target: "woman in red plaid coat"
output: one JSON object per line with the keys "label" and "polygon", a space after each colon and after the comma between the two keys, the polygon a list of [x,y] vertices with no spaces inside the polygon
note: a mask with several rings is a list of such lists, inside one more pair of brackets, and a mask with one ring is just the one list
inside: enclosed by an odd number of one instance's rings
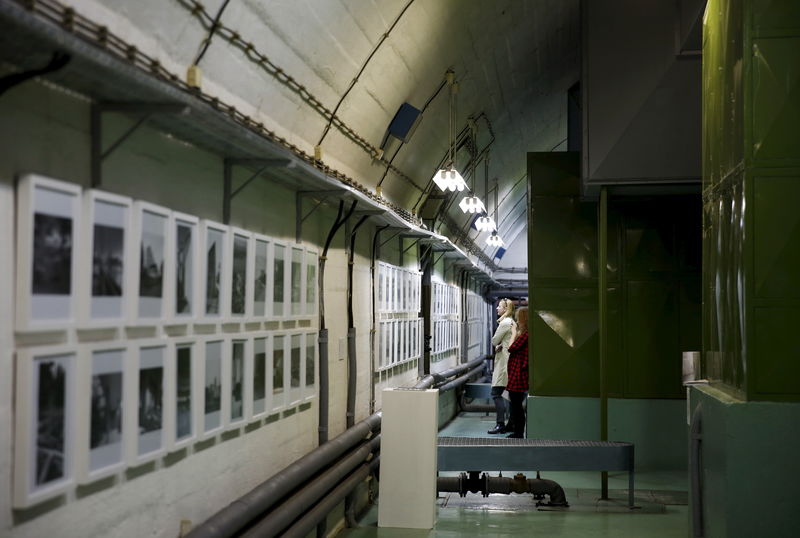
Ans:
{"label": "woman in red plaid coat", "polygon": [[513,433],[507,437],[514,438],[524,438],[526,419],[523,404],[529,387],[528,378],[528,310],[525,306],[517,310],[517,321],[515,329],[513,343],[509,346],[508,375],[508,383],[506,387],[510,398],[510,422],[513,426]]}

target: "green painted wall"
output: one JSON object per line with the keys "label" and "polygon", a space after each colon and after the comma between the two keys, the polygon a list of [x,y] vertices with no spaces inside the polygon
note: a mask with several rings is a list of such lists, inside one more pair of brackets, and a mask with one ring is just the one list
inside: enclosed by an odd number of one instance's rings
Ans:
{"label": "green painted wall", "polygon": [[773,538],[797,536],[797,509],[800,496],[800,460],[797,456],[797,447],[800,443],[800,404],[785,402],[747,402],[717,388],[700,386],[690,389],[690,406],[693,413],[699,406],[702,423],[702,435],[701,448],[704,532],[709,537],[724,536],[730,538],[768,537]]}
{"label": "green painted wall", "polygon": [[[609,440],[633,442],[635,446],[635,464],[637,470],[685,470],[687,466],[686,402],[682,400],[668,399],[632,399],[610,398],[609,403]],[[599,439],[599,398],[549,397],[532,396],[528,398],[527,438],[590,440]]]}
{"label": "green painted wall", "polygon": [[800,342],[793,333],[800,323],[800,212],[796,211],[800,195],[800,4],[795,0],[709,0],[704,24],[703,77],[703,364],[704,376],[734,394],[750,400],[800,401]]}
{"label": "green painted wall", "polygon": [[[681,352],[700,349],[701,290],[700,285],[700,203],[697,197],[682,196],[612,198],[609,204],[607,277],[609,395],[621,398],[684,398],[681,383]],[[597,203],[580,197],[578,155],[571,153],[529,153],[532,206],[529,228],[529,280],[532,309],[531,324],[531,367],[532,393],[538,396],[564,396],[591,397],[599,395],[598,328]]]}

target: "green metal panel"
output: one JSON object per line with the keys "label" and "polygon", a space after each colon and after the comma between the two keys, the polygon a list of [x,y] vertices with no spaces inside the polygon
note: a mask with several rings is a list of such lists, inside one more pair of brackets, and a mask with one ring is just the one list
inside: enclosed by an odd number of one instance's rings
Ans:
{"label": "green metal panel", "polygon": [[800,202],[800,176],[762,176],[754,178],[754,272],[755,298],[800,298],[800,248],[800,212],[797,207]]}
{"label": "green metal panel", "polygon": [[587,284],[596,277],[597,269],[596,204],[592,202],[581,202],[577,196],[569,197],[534,196],[532,200],[533,206],[533,226],[530,230],[530,254],[534,263],[529,265],[529,278],[546,278]]}
{"label": "green metal panel", "polygon": [[800,307],[764,307],[754,309],[754,325],[755,341],[754,350],[757,358],[753,375],[755,393],[759,395],[772,395],[772,399],[790,399],[800,393],[800,341],[797,337],[797,331],[800,326]]}

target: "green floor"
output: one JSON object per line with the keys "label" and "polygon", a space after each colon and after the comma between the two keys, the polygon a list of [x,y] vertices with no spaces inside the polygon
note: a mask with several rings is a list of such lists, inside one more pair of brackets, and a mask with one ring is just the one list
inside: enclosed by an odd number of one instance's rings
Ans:
{"label": "green floor", "polygon": [[[688,537],[687,482],[686,472],[637,472],[635,502],[639,508],[632,511],[627,508],[627,473],[609,473],[610,501],[600,501],[600,474],[592,472],[546,472],[541,477],[556,481],[564,488],[570,507],[562,509],[537,508],[529,495],[492,495],[487,498],[475,493],[461,499],[457,494],[441,494],[437,500],[437,520],[435,528],[430,531],[382,528],[377,527],[377,505],[370,509],[360,522],[361,528],[345,530],[341,535],[347,538],[366,537],[378,537],[533,536],[579,537]],[[494,426],[493,418],[477,413],[463,413],[440,431],[440,436],[488,437],[487,430]],[[529,478],[535,477],[535,471],[523,471]]]}

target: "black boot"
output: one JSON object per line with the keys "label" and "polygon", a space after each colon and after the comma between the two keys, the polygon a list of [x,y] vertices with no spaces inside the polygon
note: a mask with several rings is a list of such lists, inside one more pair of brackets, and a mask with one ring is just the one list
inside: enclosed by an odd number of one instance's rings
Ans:
{"label": "black boot", "polygon": [[507,431],[505,425],[501,423],[497,423],[495,427],[487,432],[489,434],[493,434],[491,435],[497,434],[504,433]]}

